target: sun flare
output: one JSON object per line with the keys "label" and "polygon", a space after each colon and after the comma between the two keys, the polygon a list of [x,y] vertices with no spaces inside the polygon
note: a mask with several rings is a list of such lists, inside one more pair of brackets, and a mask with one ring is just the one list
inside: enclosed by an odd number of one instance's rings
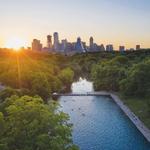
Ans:
{"label": "sun flare", "polygon": [[18,38],[14,37],[16,38],[11,38],[7,40],[9,41],[6,41],[6,47],[8,48],[12,48],[16,50],[17,52],[21,47],[25,46],[26,42],[22,39]]}

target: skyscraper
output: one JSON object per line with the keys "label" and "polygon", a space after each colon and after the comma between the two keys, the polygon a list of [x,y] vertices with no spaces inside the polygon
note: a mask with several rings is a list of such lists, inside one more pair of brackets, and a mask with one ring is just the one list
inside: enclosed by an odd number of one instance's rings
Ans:
{"label": "skyscraper", "polygon": [[105,51],[105,48],[103,44],[101,44],[100,47],[100,51]]}
{"label": "skyscraper", "polygon": [[32,50],[37,51],[41,51],[42,49],[42,43],[41,45],[40,40],[34,39],[32,43]]}
{"label": "skyscraper", "polygon": [[113,51],[113,45],[111,44],[107,45],[106,46],[106,51],[110,51],[109,52]]}
{"label": "skyscraper", "polygon": [[49,35],[47,37],[47,46],[48,50],[51,50],[52,48],[52,37],[53,36]]}
{"label": "skyscraper", "polygon": [[85,50],[82,42],[80,36],[79,38],[78,36],[77,41],[75,45],[75,50],[79,53],[85,52]]}
{"label": "skyscraper", "polygon": [[140,50],[141,49],[140,45],[136,45],[136,50]]}
{"label": "skyscraper", "polygon": [[64,53],[67,48],[67,39],[63,39],[65,40],[62,40],[61,47],[61,49]]}
{"label": "skyscraper", "polygon": [[90,51],[92,51],[94,46],[94,41],[93,37],[90,37],[89,42],[89,47]]}
{"label": "skyscraper", "polygon": [[124,52],[125,50],[125,46],[119,46],[119,50],[120,52]]}
{"label": "skyscraper", "polygon": [[53,36],[54,36],[54,49],[55,51],[59,51],[59,36],[57,32],[55,32]]}

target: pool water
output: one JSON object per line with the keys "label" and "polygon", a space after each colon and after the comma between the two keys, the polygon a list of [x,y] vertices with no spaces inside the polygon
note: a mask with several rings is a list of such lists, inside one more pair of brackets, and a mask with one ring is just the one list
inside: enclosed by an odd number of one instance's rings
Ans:
{"label": "pool water", "polygon": [[[63,96],[60,99],[61,110],[62,110],[70,115],[70,122],[73,123],[73,142],[79,146],[81,150],[150,150],[150,145],[147,141],[134,125],[110,97],[100,96]],[[85,80],[80,79],[79,82],[73,84],[72,89],[72,93],[83,92],[88,92],[93,91],[93,87],[92,83]],[[88,87],[86,91],[86,86]]]}

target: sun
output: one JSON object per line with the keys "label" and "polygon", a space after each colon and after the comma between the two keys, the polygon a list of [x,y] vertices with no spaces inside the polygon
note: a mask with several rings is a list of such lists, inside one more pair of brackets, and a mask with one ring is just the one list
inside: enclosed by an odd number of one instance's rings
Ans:
{"label": "sun", "polygon": [[6,43],[6,47],[5,45],[6,48],[11,48],[17,51],[22,47],[24,47],[26,43],[25,40],[18,38],[14,37],[9,39],[8,39]]}

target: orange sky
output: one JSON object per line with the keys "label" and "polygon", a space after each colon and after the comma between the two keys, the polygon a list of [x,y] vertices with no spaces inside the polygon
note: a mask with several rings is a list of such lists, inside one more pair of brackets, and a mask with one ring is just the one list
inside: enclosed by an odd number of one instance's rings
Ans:
{"label": "orange sky", "polygon": [[128,0],[124,1],[116,0],[75,0],[54,0],[35,0],[15,0],[11,1],[9,0],[1,1],[0,10],[1,25],[0,30],[0,47],[5,47],[11,38],[16,37],[25,43],[23,46],[30,46],[33,38],[36,38],[42,41],[43,44],[46,45],[46,36],[49,34],[53,35],[53,32],[58,31],[60,39],[67,39],[72,42],[76,41],[77,37],[80,36],[82,40],[88,42],[90,36],[93,36],[97,44],[114,44],[115,49],[118,49],[118,45],[124,45],[128,48],[135,47],[136,44],[140,44],[144,48],[150,47],[150,27],[149,29],[150,21],[150,0]]}

